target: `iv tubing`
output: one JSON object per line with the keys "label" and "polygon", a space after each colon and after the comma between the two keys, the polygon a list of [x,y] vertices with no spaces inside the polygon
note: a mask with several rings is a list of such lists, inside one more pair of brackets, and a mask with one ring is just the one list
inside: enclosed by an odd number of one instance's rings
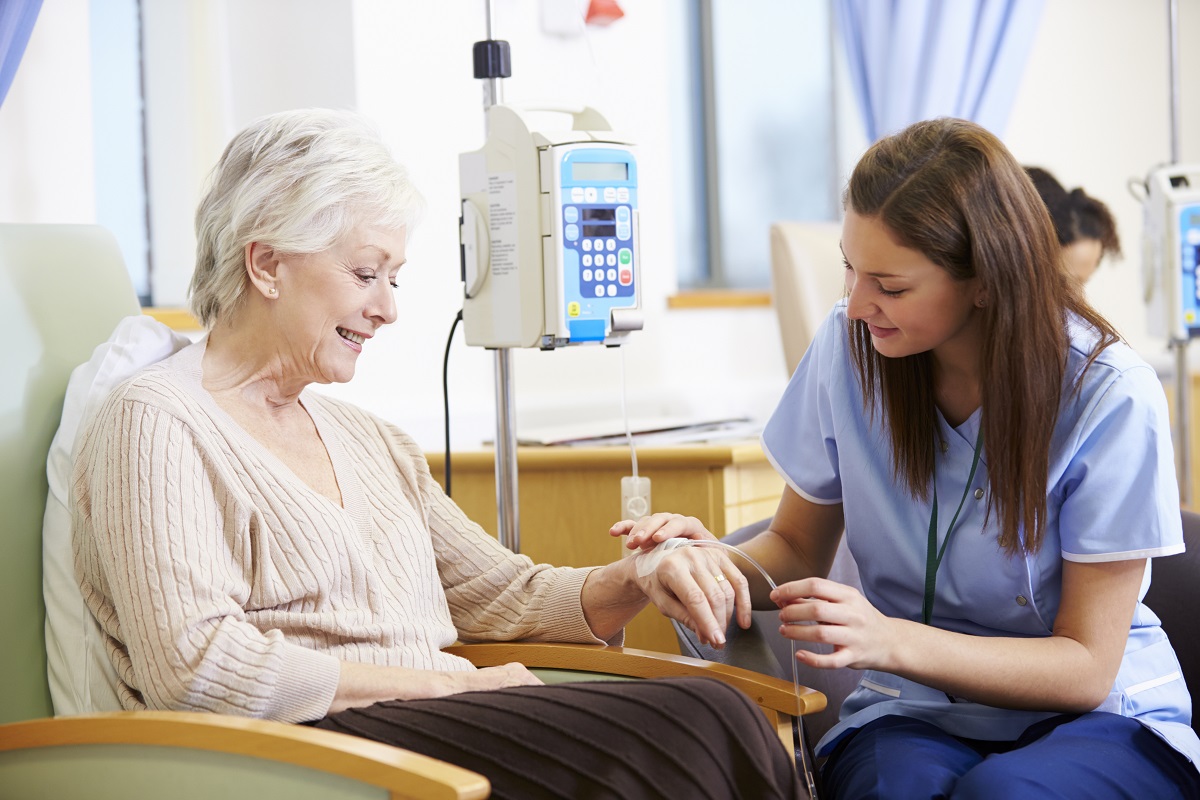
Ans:
{"label": "iv tubing", "polygon": [[[724,549],[742,558],[757,570],[766,581],[773,592],[778,586],[762,566],[738,547],[715,540],[687,540],[689,545]],[[818,800],[814,774],[806,742],[803,720],[796,720],[796,727],[799,737],[799,747],[802,771],[811,799]],[[800,694],[800,685],[796,657],[796,643],[794,639],[789,639],[791,645],[793,686],[796,696]]]}
{"label": "iv tubing", "polygon": [[621,404],[625,427],[626,438],[630,450],[632,461],[632,477],[638,478],[638,469],[636,449],[634,443],[631,431],[627,403],[627,386],[625,364],[625,354],[623,348],[618,348],[620,352],[621,398]]}

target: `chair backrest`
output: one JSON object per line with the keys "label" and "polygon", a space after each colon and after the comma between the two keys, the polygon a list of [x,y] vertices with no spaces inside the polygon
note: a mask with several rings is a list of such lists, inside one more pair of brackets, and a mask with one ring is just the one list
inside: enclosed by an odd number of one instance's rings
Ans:
{"label": "chair backrest", "polygon": [[1159,618],[1180,662],[1185,681],[1193,697],[1192,727],[1200,733],[1200,722],[1197,718],[1196,700],[1200,687],[1200,627],[1196,624],[1200,616],[1200,515],[1189,511],[1182,511],[1183,529],[1186,552],[1177,555],[1154,559],[1152,563],[1151,584],[1143,601]]}
{"label": "chair backrest", "polygon": [[41,532],[47,496],[46,460],[50,444],[59,423],[64,393],[72,369],[88,359],[96,345],[106,340],[122,317],[139,313],[139,306],[115,238],[102,227],[85,225],[32,225],[0,224],[0,333],[3,337],[0,395],[3,404],[0,431],[0,577],[0,659],[0,723],[52,715],[45,656]]}
{"label": "chair backrest", "polygon": [[780,328],[788,375],[792,374],[810,343],[818,326],[834,305],[844,294],[845,278],[840,247],[841,225],[835,222],[788,222],[772,223],[770,230],[771,273],[773,296]]}

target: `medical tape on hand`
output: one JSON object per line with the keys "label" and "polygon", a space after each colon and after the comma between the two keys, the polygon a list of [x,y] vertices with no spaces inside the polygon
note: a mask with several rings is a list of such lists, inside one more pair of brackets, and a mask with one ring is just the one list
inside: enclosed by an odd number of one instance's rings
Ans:
{"label": "medical tape on hand", "polygon": [[638,577],[644,577],[654,572],[658,565],[671,551],[694,544],[692,540],[680,538],[671,538],[660,543],[650,551],[642,550],[635,557],[635,564]]}

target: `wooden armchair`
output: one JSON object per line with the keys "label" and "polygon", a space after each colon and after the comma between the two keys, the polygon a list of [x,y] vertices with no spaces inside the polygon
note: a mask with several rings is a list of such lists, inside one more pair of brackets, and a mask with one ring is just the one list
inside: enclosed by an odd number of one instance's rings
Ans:
{"label": "wooden armchair", "polygon": [[[76,797],[102,798],[247,796],[258,798],[479,798],[489,796],[488,780],[473,772],[411,752],[354,737],[302,726],[200,713],[120,712],[54,718],[48,683],[42,587],[42,524],[47,498],[46,457],[61,414],[64,393],[71,369],[86,360],[123,317],[141,312],[112,234],[94,226],[0,224],[0,332],[5,337],[0,436],[0,609],[0,793],[6,798]],[[791,684],[748,671],[679,657],[606,647],[507,644],[458,646],[453,651],[483,666],[521,660],[548,682],[613,677],[707,675],[729,681],[754,699],[790,745],[791,717],[822,709],[825,697],[814,691],[795,696]]]}

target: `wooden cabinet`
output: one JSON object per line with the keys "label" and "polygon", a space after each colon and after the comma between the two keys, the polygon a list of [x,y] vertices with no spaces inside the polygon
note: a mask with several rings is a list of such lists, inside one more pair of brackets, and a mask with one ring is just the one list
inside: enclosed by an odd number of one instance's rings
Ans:
{"label": "wooden cabinet", "polygon": [[[578,567],[609,563],[623,555],[621,543],[607,534],[611,525],[621,517],[620,477],[631,474],[630,451],[623,447],[518,447],[518,508],[520,519],[520,551],[539,562]],[[726,444],[704,444],[638,448],[639,474],[650,477],[652,510],[674,512],[699,518],[717,537],[774,514],[784,485],[755,441]],[[452,453],[452,497],[466,514],[496,536],[497,516],[494,453],[490,450]],[[653,608],[646,609],[627,627],[626,646],[679,653],[671,624]],[[442,482],[445,459],[441,452],[426,454],[434,476]]]}

